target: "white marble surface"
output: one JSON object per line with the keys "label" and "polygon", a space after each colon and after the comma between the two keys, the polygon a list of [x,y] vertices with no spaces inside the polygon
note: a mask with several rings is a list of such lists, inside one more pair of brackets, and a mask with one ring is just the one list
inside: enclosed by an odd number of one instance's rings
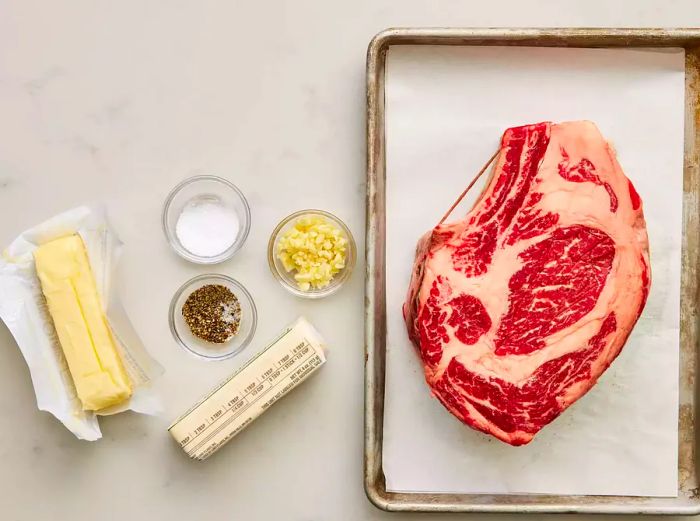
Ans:
{"label": "white marble surface", "polygon": [[[130,316],[152,352],[168,369],[161,382],[166,412],[161,419],[127,415],[102,420],[104,440],[91,444],[77,441],[51,416],[37,411],[27,369],[7,330],[0,325],[0,517],[3,521],[46,519],[213,519],[216,513],[227,519],[354,520],[390,518],[370,505],[362,491],[362,264],[344,291],[322,302],[302,302],[284,293],[267,271],[265,252],[269,231],[282,216],[310,205],[330,209],[346,220],[362,247],[364,219],[364,62],[366,45],[373,34],[388,26],[567,26],[700,26],[696,0],[623,1],[585,0],[565,5],[558,1],[433,2],[429,0],[332,2],[316,1],[239,2],[123,1],[44,2],[0,0],[0,244],[6,244],[17,232],[52,214],[87,201],[104,201],[127,247],[123,262],[121,291]],[[193,359],[174,344],[165,319],[171,294],[184,279],[208,269],[189,265],[170,252],[160,229],[160,207],[167,192],[178,180],[203,171],[226,176],[241,187],[252,204],[254,226],[244,251],[217,269],[244,282],[255,296],[261,317],[253,350],[302,312],[324,333],[333,348],[326,368],[206,463],[189,462],[165,433],[169,421],[241,361],[209,364]],[[446,519],[450,516],[406,516],[411,519]]]}

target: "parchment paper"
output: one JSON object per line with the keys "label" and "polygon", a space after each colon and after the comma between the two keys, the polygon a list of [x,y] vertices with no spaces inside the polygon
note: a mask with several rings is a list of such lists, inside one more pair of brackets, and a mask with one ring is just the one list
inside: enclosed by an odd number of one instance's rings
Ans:
{"label": "parchment paper", "polygon": [[[684,102],[684,55],[682,50],[637,50],[429,47],[395,47],[389,49],[386,87],[387,223],[387,362],[383,462],[388,491],[479,493],[531,493],[675,496],[677,489],[677,439],[679,320]],[[652,285],[646,309],[618,359],[590,392],[545,429],[528,446],[512,447],[460,424],[430,395],[419,360],[406,335],[401,313],[418,237],[433,226],[498,147],[502,132],[508,127],[547,120],[556,121],[592,119],[617,150],[620,163],[642,196],[651,245]],[[452,217],[462,217],[481,189],[477,185]]]}

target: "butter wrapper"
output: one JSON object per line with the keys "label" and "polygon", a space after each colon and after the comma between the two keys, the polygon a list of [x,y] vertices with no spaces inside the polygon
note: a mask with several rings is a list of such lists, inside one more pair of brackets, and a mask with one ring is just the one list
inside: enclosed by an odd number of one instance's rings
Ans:
{"label": "butter wrapper", "polygon": [[[128,410],[145,414],[158,414],[162,408],[151,382],[163,373],[163,368],[148,353],[133,327],[115,291],[115,270],[123,245],[109,225],[103,208],[83,206],[62,213],[20,234],[3,253],[0,263],[0,317],[10,330],[29,367],[39,409],[53,414],[79,439],[94,441],[102,437],[97,416],[114,414]],[[85,245],[97,287],[114,339],[134,388],[130,399],[118,405],[95,412],[83,410],[79,400],[36,274],[33,252],[38,246],[55,239],[78,232]]]}

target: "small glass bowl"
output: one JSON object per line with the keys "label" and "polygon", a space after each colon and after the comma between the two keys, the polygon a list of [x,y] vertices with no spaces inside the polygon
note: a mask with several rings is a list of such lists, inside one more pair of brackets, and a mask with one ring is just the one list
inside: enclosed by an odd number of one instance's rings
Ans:
{"label": "small glass bowl", "polygon": [[[176,185],[166,199],[163,209],[162,222],[164,232],[169,243],[176,253],[188,261],[200,264],[213,264],[222,262],[232,257],[243,245],[249,233],[251,222],[250,208],[242,192],[232,183],[222,178],[211,175],[201,175],[189,178]],[[235,240],[230,247],[219,254],[207,257],[196,255],[185,248],[177,237],[176,228],[178,219],[185,206],[192,201],[208,201],[220,203],[229,206],[236,212],[240,226]]]}
{"label": "small glass bowl", "polygon": [[[316,299],[330,295],[338,291],[349,278],[353,270],[356,260],[356,247],[354,239],[348,227],[339,218],[328,212],[315,209],[308,209],[293,213],[282,220],[273,231],[268,243],[268,264],[273,275],[284,288],[294,295],[305,298]],[[321,289],[311,288],[305,292],[298,287],[294,277],[295,271],[287,272],[276,254],[278,240],[293,226],[297,219],[303,216],[314,216],[314,215],[323,217],[341,229],[348,241],[346,252],[345,266],[340,272],[336,274],[327,286]]]}
{"label": "small glass bowl", "polygon": [[[257,326],[257,312],[255,304],[251,295],[238,281],[221,274],[205,274],[193,278],[184,283],[176,292],[171,301],[169,312],[169,325],[174,338],[185,350],[197,357],[210,361],[216,361],[228,359],[239,353],[251,342]],[[182,308],[189,295],[197,289],[208,284],[216,284],[228,287],[239,300],[241,308],[241,320],[239,332],[231,339],[224,344],[217,344],[204,341],[193,335],[182,315]]]}

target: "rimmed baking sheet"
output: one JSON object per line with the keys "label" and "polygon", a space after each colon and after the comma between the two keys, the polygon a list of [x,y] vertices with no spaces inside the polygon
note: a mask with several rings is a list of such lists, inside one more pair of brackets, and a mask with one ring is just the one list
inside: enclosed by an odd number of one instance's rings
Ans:
{"label": "rimmed baking sheet", "polygon": [[[478,30],[398,30],[382,34],[371,45],[368,64],[368,142],[367,417],[366,484],[370,498],[385,508],[417,510],[518,510],[515,505],[540,505],[534,511],[651,511],[664,503],[693,508],[694,471],[677,467],[689,452],[675,440],[688,438],[687,406],[694,365],[695,326],[689,327],[688,291],[697,291],[696,277],[683,273],[683,298],[678,298],[682,220],[693,227],[692,206],[698,194],[687,189],[695,155],[695,133],[685,129],[686,162],[683,170],[683,115],[695,106],[683,100],[683,91],[693,89],[693,50],[685,51],[695,33],[679,31],[663,40],[628,31]],[[415,239],[435,222],[451,201],[495,148],[504,127],[545,119],[560,120],[585,118],[596,120],[604,134],[619,147],[622,165],[644,195],[652,242],[669,255],[657,257],[655,284],[660,290],[654,303],[650,301],[648,325],[640,323],[623,356],[593,391],[527,447],[514,450],[461,426],[427,395],[418,362],[404,337],[399,310],[407,277]],[[654,147],[644,141],[644,124],[631,125],[644,110],[665,143],[653,154],[659,164],[646,164],[635,157]],[[628,446],[628,457],[611,463],[607,450],[614,445],[605,433],[643,435],[646,441]],[[490,46],[517,44],[527,46],[568,43],[581,47],[621,46],[626,42],[646,49],[497,49]],[[678,380],[678,329],[653,327],[663,315],[666,325],[677,322],[678,308],[683,307],[682,359],[685,377]],[[662,190],[655,189],[648,175],[663,168],[672,172]],[[683,267],[687,272],[696,262],[697,245],[685,243]],[[652,358],[655,344],[670,345],[661,361]],[[656,368],[655,393],[643,394]],[[411,208],[410,216],[393,219],[402,208]],[[416,423],[407,435],[399,436],[413,417]],[[394,176],[400,174],[411,189],[404,190]],[[664,221],[648,217],[659,213],[668,206]],[[586,479],[587,469],[598,472],[598,480]],[[505,78],[512,78],[513,84],[494,89]],[[647,404],[647,409],[630,410],[630,405]],[[471,466],[480,469],[465,481]],[[651,501],[656,504],[640,510],[640,504]],[[678,408],[679,382],[683,407]],[[609,113],[617,102],[617,118]],[[427,172],[421,185],[420,169]],[[680,188],[685,174],[686,193]],[[652,417],[661,414],[655,428]],[[637,393],[639,400],[624,398]],[[653,457],[643,457],[656,447]],[[694,362],[688,370],[688,355]]]}

